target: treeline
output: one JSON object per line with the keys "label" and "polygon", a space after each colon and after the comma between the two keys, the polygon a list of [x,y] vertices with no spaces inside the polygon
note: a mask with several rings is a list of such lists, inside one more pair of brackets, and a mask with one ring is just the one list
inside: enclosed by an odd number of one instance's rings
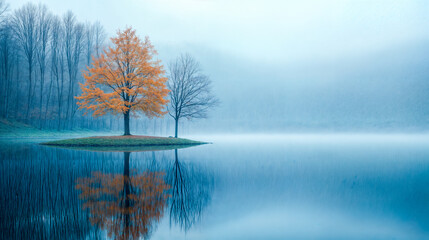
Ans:
{"label": "treeline", "polygon": [[106,35],[104,28],[99,22],[91,23],[81,23],[71,11],[61,16],[56,15],[49,11],[46,6],[41,4],[37,5],[29,3],[16,10],[10,10],[4,0],[0,0],[0,117],[27,123],[40,128],[69,129],[75,127],[96,128],[109,127],[105,125],[113,125],[116,118],[108,117],[93,119],[90,115],[82,116],[77,107],[75,98],[79,93],[80,89],[78,83],[83,81],[81,71],[91,64],[92,56],[98,57],[105,47]]}

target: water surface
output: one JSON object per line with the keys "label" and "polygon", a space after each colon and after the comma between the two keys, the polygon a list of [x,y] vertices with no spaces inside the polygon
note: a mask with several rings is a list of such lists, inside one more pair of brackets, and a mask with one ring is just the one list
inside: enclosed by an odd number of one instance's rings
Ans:
{"label": "water surface", "polygon": [[202,140],[209,140],[212,144],[183,149],[151,152],[97,152],[52,148],[31,143],[3,141],[0,148],[1,212],[1,234],[3,239],[124,239],[128,238],[171,239],[429,239],[429,137],[421,135],[235,135],[225,136],[193,137]]}

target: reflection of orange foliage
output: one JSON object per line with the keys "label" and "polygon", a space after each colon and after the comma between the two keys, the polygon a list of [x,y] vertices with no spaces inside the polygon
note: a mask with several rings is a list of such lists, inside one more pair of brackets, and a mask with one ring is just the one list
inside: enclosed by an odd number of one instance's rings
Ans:
{"label": "reflection of orange foliage", "polygon": [[90,178],[81,178],[77,180],[76,189],[81,190],[79,197],[85,201],[83,208],[90,210],[90,218],[91,222],[108,231],[109,237],[115,236],[116,239],[135,239],[148,234],[151,229],[151,225],[156,222],[162,217],[168,196],[166,192],[170,187],[164,183],[163,173],[158,172],[146,172],[140,175],[126,176],[118,174],[104,174],[96,171]]}

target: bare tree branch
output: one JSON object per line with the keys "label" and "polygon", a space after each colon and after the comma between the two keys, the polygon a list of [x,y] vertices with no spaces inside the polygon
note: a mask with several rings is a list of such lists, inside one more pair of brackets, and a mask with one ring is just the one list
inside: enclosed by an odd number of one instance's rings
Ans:
{"label": "bare tree branch", "polygon": [[193,57],[188,54],[185,54],[178,57],[176,60],[169,64],[169,81],[167,85],[170,91],[169,95],[170,97],[170,103],[168,107],[169,115],[173,117],[175,121],[175,137],[177,137],[178,127],[178,122],[180,118],[185,118],[189,119],[196,118],[207,118],[207,111],[214,106],[218,105],[219,101],[211,92],[211,79],[202,73],[198,62]]}

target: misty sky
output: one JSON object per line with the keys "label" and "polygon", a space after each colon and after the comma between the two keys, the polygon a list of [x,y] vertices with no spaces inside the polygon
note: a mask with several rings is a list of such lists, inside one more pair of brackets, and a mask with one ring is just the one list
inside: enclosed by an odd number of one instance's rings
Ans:
{"label": "misty sky", "polygon": [[[378,120],[386,122],[404,121],[416,124],[429,120],[429,101],[426,96],[429,89],[429,1],[374,1],[355,1],[337,0],[327,1],[211,0],[78,0],[69,1],[45,0],[40,2],[46,4],[50,10],[60,15],[71,9],[80,21],[100,21],[111,37],[117,29],[133,26],[140,36],[148,35],[158,51],[160,59],[166,64],[179,54],[185,52],[191,53],[201,62],[204,72],[212,78],[215,91],[222,103],[213,116],[223,115],[222,119],[241,119],[245,122],[264,120],[260,117],[278,118],[277,122],[291,122],[316,121],[318,126],[323,122],[345,121],[349,123],[351,118],[356,122]],[[12,10],[22,6],[27,0],[8,1]]]}
{"label": "misty sky", "polygon": [[[346,55],[356,55],[390,47],[429,39],[429,1],[348,1],[344,0],[330,1],[269,1],[207,0],[77,0],[69,1],[45,0],[40,2],[46,4],[54,13],[61,14],[70,9],[77,15],[79,20],[100,21],[111,35],[118,29],[127,26],[134,26],[140,35],[148,35],[156,45],[182,46],[187,49],[202,47],[256,61],[264,61],[282,63],[330,58]],[[12,9],[22,6],[27,0],[14,0],[9,2]]]}

